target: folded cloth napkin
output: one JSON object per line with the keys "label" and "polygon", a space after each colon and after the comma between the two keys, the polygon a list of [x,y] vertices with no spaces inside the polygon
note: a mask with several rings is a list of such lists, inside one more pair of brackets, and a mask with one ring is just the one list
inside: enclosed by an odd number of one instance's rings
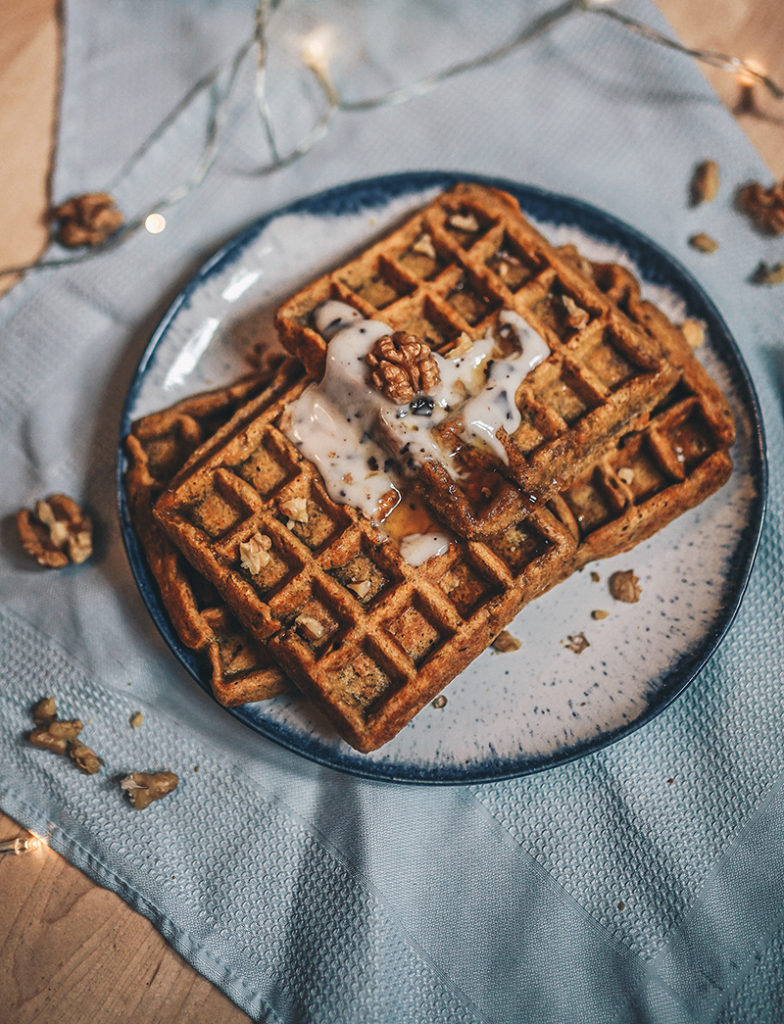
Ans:
{"label": "folded cloth napkin", "polygon": [[[255,1019],[279,1022],[566,1021],[735,1022],[780,1020],[784,969],[782,672],[784,639],[781,623],[784,352],[780,338],[782,292],[746,280],[760,258],[775,263],[776,247],[741,220],[726,193],[695,217],[681,199],[695,163],[711,155],[729,183],[770,175],[690,59],[652,45],[600,16],[574,14],[535,43],[491,66],[463,74],[409,104],[335,118],[327,135],[304,159],[261,179],[250,173],[265,143],[252,113],[235,103],[217,164],[203,183],[170,213],[163,236],[140,235],[90,262],[29,276],[0,301],[3,516],[57,490],[84,499],[97,520],[95,557],[79,568],[48,575],[24,557],[7,529],[0,586],[0,806],[22,824],[49,835],[52,847],[150,919],[183,956]],[[536,776],[484,785],[422,788],[362,780],[312,763],[248,730],[197,689],[158,636],[132,580],[115,513],[114,465],[121,403],[151,330],[178,288],[213,249],[253,218],[294,197],[369,174],[434,167],[500,175],[585,198],[646,232],[687,266],[716,302],[741,347],[761,399],[771,458],[768,518],[746,597],[729,635],[689,689],[653,722],[612,747]],[[53,199],[110,185],[125,211],[140,210],[188,174],[203,143],[207,101],[193,103],[129,171],[123,169],[137,146],[206,70],[227,57],[250,30],[250,5],[196,0],[186,5],[69,0],[65,7],[65,64]],[[363,4],[341,42],[347,55],[343,81],[360,93],[403,83],[503,41],[550,5],[531,4]],[[107,762],[101,773],[89,779],[25,741],[31,701],[52,692],[63,710],[90,720],[89,741]],[[116,778],[140,766],[174,769],[182,779],[176,795],[138,815],[129,809]],[[297,128],[303,86],[279,51],[281,122]],[[275,13],[279,45],[314,16],[310,7],[284,4]],[[722,239],[722,249],[709,259],[687,248],[686,237],[698,228]],[[657,26],[662,22],[651,0],[634,0],[622,9]],[[126,724],[137,709],[146,712],[142,730]],[[318,16],[345,18],[345,10],[323,6]]]}

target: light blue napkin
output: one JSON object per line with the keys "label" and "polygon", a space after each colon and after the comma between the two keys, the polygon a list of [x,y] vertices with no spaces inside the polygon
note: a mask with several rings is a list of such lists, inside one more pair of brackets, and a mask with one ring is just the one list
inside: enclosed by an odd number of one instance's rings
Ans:
{"label": "light blue napkin", "polygon": [[[304,159],[263,179],[248,174],[264,150],[254,113],[235,105],[218,164],[197,191],[171,212],[163,236],[139,235],[116,251],[72,268],[29,276],[0,302],[3,559],[0,620],[0,806],[18,821],[48,835],[54,848],[149,918],[183,956],[255,1019],[278,1022],[684,1022],[780,1022],[784,989],[782,511],[783,291],[749,284],[747,276],[760,259],[782,259],[781,243],[761,238],[732,208],[730,183],[771,177],[691,60],[638,39],[597,15],[581,14],[493,67],[465,74],[407,105],[336,118],[326,138]],[[761,399],[771,457],[769,510],[759,555],[739,617],[716,654],[684,695],[650,725],[607,750],[532,778],[467,788],[409,787],[363,781],[312,764],[247,730],[197,689],[160,640],[132,580],[119,534],[114,495],[114,465],[121,402],[153,326],[179,287],[216,246],[258,215],[296,196],[372,173],[436,167],[505,176],[587,199],[639,228],[687,265],[715,301],[740,345]],[[65,70],[53,199],[110,184],[126,212],[139,211],[188,174],[203,140],[206,102],[196,102],[127,175],[121,169],[140,142],[197,79],[236,47],[251,28],[251,4],[201,0],[184,5],[69,0],[65,8]],[[345,59],[338,71],[347,93],[385,90],[502,41],[549,5],[538,3],[454,4],[283,5],[274,15],[281,121],[297,129],[304,87],[283,51],[285,39],[319,17],[354,26],[338,38]],[[81,568],[46,574],[20,553],[9,521],[16,509],[59,489],[84,500],[97,517],[96,556]],[[31,702],[44,693],[56,694],[62,713],[90,719],[88,740],[107,760],[102,774],[88,779],[25,741]],[[182,779],[176,796],[135,815],[117,786],[117,778],[140,765],[176,770]],[[720,162],[725,184],[718,200],[695,215],[683,197],[694,163],[709,156]],[[721,250],[708,260],[685,242],[697,228],[722,239]],[[653,2],[637,0],[621,9],[660,26]],[[146,714],[143,729],[130,730],[127,719],[138,709]]]}

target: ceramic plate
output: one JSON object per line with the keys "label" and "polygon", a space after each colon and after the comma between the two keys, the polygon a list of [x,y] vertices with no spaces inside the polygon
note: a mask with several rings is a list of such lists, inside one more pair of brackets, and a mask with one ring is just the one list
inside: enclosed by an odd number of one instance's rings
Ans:
{"label": "ceramic plate", "polygon": [[[740,353],[714,306],[681,265],[633,229],[582,202],[506,181],[487,181],[511,192],[554,244],[573,240],[587,257],[624,263],[643,281],[643,292],[677,321],[688,315],[706,323],[708,338],[698,355],[731,399],[737,423],[733,476],[719,493],[628,554],[596,564],[599,582],[584,570],[523,610],[509,628],[523,643],[518,652],[501,654],[489,649],[447,687],[445,707],[427,706],[396,738],[376,753],[360,755],[347,745],[299,697],[280,697],[229,711],[258,732],[315,761],[367,777],[422,783],[460,783],[493,780],[538,771],[600,748],[646,723],[686,687],[721,642],[740,604],[757,547],[765,499],[764,445],[758,404]],[[295,203],[259,220],[213,257],[183,290],[154,334],[131,385],[124,413],[123,436],[132,420],[199,391],[229,382],[248,370],[248,353],[256,344],[273,344],[272,313],[278,302],[312,278],[341,262],[461,176],[420,172],[353,183]],[[132,569],[152,617],[174,653],[204,688],[210,691],[207,665],[179,642],[167,618],[132,529],[120,485],[119,496],[123,533]],[[639,577],[643,594],[637,604],[619,604],[610,597],[605,581],[614,570],[631,568]],[[566,638],[582,631],[590,645],[578,655],[563,644]],[[595,608],[612,612],[600,622],[590,616]],[[125,465],[120,451],[119,478]]]}

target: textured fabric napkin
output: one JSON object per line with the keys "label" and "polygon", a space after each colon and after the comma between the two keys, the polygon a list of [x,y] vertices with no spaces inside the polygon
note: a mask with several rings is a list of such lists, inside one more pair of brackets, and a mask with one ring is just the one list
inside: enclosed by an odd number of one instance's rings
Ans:
{"label": "textured fabric napkin", "polygon": [[[494,66],[465,74],[407,105],[336,118],[327,137],[304,159],[263,179],[249,174],[264,146],[255,114],[234,106],[218,164],[203,184],[171,213],[163,236],[139,235],[118,250],[72,268],[30,276],[0,302],[3,563],[0,620],[0,806],[23,824],[49,834],[52,847],[148,917],[184,957],[256,1019],[273,1022],[453,1022],[564,1021],[737,1022],[781,1020],[784,988],[784,818],[782,719],[782,398],[781,290],[751,285],[746,276],[761,258],[774,263],[781,246],[760,237],[731,208],[729,188],[698,216],[684,208],[683,193],[695,162],[712,155],[728,182],[770,178],[757,155],[689,59],[653,46],[595,15],[581,14]],[[121,405],[134,369],[157,319],[182,283],[220,243],[257,216],[296,196],[368,174],[433,167],[501,175],[585,198],[643,230],[689,267],[721,309],[746,358],[763,407],[771,460],[768,516],[759,555],[741,611],[723,645],[680,699],[648,726],[605,751],[533,777],[482,786],[431,788],[367,782],[317,766],[247,730],[197,689],[162,643],[134,585],[120,538],[114,495],[114,462]],[[197,79],[235,48],[250,29],[250,3],[69,0],[65,7],[65,66],[53,199],[110,184],[126,212],[140,210],[188,173],[203,141],[206,106],[197,100],[127,174],[122,169],[140,142]],[[275,14],[278,42],[317,16],[354,29],[338,35],[341,82],[354,94],[387,89],[504,40],[549,4],[368,4],[354,8],[283,5]],[[46,574],[21,554],[10,524],[16,509],[58,489],[85,500],[98,521],[96,556],[81,568]],[[108,763],[91,779],[24,741],[32,700],[51,691],[64,711],[90,720],[89,741]],[[117,777],[140,765],[176,769],[182,780],[177,795],[141,814],[129,811]],[[281,122],[297,135],[304,85],[276,49]],[[720,251],[707,260],[684,241],[698,228],[723,239]],[[640,0],[621,9],[659,25],[654,4]],[[127,727],[137,709],[147,715],[142,730]]]}

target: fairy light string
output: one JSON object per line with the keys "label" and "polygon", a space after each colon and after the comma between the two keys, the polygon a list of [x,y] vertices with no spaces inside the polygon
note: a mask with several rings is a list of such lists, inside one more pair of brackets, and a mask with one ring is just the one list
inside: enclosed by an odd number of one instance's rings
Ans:
{"label": "fairy light string", "polygon": [[760,83],[778,100],[784,99],[784,90],[758,63],[714,50],[689,47],[645,24],[617,11],[608,0],[567,0],[530,22],[510,40],[476,57],[452,64],[429,76],[378,95],[353,100],[344,98],[334,83],[330,69],[331,49],[327,25],[311,31],[301,42],[299,60],[312,75],[323,100],[323,108],[311,130],[285,154],[280,151],[268,99],[269,21],[280,0],[258,0],[255,10],[253,31],[229,59],[200,78],[138,147],[104,190],[111,194],[177,120],[206,92],[209,96],[204,141],[193,170],[187,178],[125,224],[100,245],[79,253],[49,259],[43,256],[32,262],[0,269],[0,277],[78,264],[117,248],[143,229],[154,235],[166,228],[165,214],[193,193],[205,181],[216,160],[240,73],[251,52],[255,62],[253,97],[270,157],[249,173],[261,177],[285,168],[306,155],[325,136],[336,113],[359,113],[407,103],[432,91],[449,80],[501,61],[541,36],[575,13],[606,17],[640,37],[738,76],[742,82]]}

